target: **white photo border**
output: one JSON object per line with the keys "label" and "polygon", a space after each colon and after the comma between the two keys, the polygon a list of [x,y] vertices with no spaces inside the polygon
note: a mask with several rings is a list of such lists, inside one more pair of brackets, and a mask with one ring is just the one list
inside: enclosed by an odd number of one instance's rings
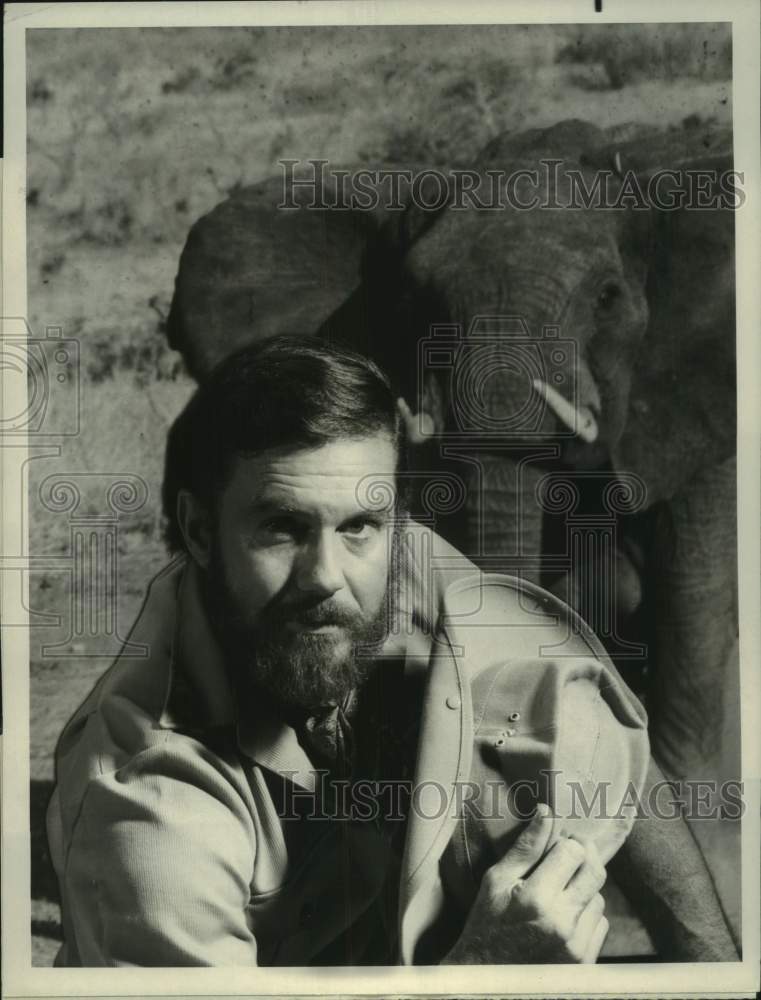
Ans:
{"label": "white photo border", "polygon": [[[761,657],[761,565],[759,539],[761,520],[761,281],[761,174],[759,167],[759,8],[757,0],[672,0],[667,6],[660,0],[603,0],[602,13],[595,12],[593,0],[510,0],[506,2],[379,2],[137,3],[7,4],[5,12],[5,98],[6,156],[3,168],[3,323],[26,314],[26,71],[25,32],[36,28],[358,24],[555,23],[640,23],[653,21],[732,22],[733,45],[733,120],[736,168],[744,173],[745,204],[736,211],[738,371],[738,525],[743,779],[746,813],[743,822],[743,960],[736,963],[633,964],[588,966],[511,966],[357,969],[168,969],[46,969],[32,967],[30,932],[29,727],[29,636],[25,627],[7,628],[2,635],[4,730],[2,749],[2,919],[3,993],[4,997],[173,996],[385,996],[394,995],[499,996],[605,995],[628,996],[753,996],[759,985],[759,810],[761,806],[761,721],[758,668]],[[25,455],[23,442],[10,448],[0,440],[2,471],[2,553],[27,553],[25,498],[14,482]],[[28,605],[28,594],[2,587],[2,620],[18,621]],[[3,400],[15,413],[24,409],[19,386],[3,374]]]}

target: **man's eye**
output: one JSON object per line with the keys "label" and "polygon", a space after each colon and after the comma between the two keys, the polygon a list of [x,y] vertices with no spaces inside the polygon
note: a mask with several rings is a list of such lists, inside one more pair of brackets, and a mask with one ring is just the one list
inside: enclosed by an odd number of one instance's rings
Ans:
{"label": "man's eye", "polygon": [[343,533],[355,539],[360,539],[369,538],[380,529],[378,522],[365,518],[358,518],[344,524],[341,529]]}
{"label": "man's eye", "polygon": [[297,535],[300,529],[300,525],[294,518],[285,516],[269,518],[261,526],[262,530],[270,535],[281,536],[293,536]]}

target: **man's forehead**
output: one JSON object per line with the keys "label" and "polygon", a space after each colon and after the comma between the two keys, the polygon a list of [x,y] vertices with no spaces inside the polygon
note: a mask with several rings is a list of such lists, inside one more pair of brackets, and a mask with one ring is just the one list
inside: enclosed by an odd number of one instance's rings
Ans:
{"label": "man's forehead", "polygon": [[[318,503],[322,505],[334,503],[349,504],[356,501],[359,507],[376,509],[388,506],[389,494],[395,491],[396,448],[388,433],[379,433],[373,436],[338,439],[316,447],[271,449],[255,456],[239,457],[234,468],[231,485],[235,491],[244,493],[252,504],[294,505]],[[379,503],[381,493],[386,494],[387,502]]]}

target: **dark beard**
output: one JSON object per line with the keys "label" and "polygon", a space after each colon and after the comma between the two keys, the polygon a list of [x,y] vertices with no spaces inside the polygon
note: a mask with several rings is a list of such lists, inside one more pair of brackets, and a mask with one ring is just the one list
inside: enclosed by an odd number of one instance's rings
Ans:
{"label": "dark beard", "polygon": [[[389,622],[393,620],[391,605],[396,589],[390,578],[379,611],[371,619],[345,608],[333,598],[316,601],[312,598],[282,600],[279,595],[259,612],[257,624],[251,623],[230,590],[216,544],[206,574],[204,594],[213,630],[222,648],[236,684],[244,689],[253,685],[286,710],[312,711],[341,703],[352,690],[360,687],[374,667],[373,656],[387,635]],[[288,621],[314,626],[335,625],[341,628],[337,634],[291,632],[285,626]]]}

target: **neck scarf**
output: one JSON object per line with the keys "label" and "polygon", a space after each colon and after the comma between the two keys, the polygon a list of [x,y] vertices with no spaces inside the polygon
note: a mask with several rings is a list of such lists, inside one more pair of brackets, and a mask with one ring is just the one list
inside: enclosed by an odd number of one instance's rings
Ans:
{"label": "neck scarf", "polygon": [[353,774],[355,758],[355,742],[351,719],[356,707],[356,693],[352,690],[340,705],[331,706],[323,712],[308,717],[298,731],[307,751],[317,759],[317,763],[325,763],[337,780],[348,780]]}

